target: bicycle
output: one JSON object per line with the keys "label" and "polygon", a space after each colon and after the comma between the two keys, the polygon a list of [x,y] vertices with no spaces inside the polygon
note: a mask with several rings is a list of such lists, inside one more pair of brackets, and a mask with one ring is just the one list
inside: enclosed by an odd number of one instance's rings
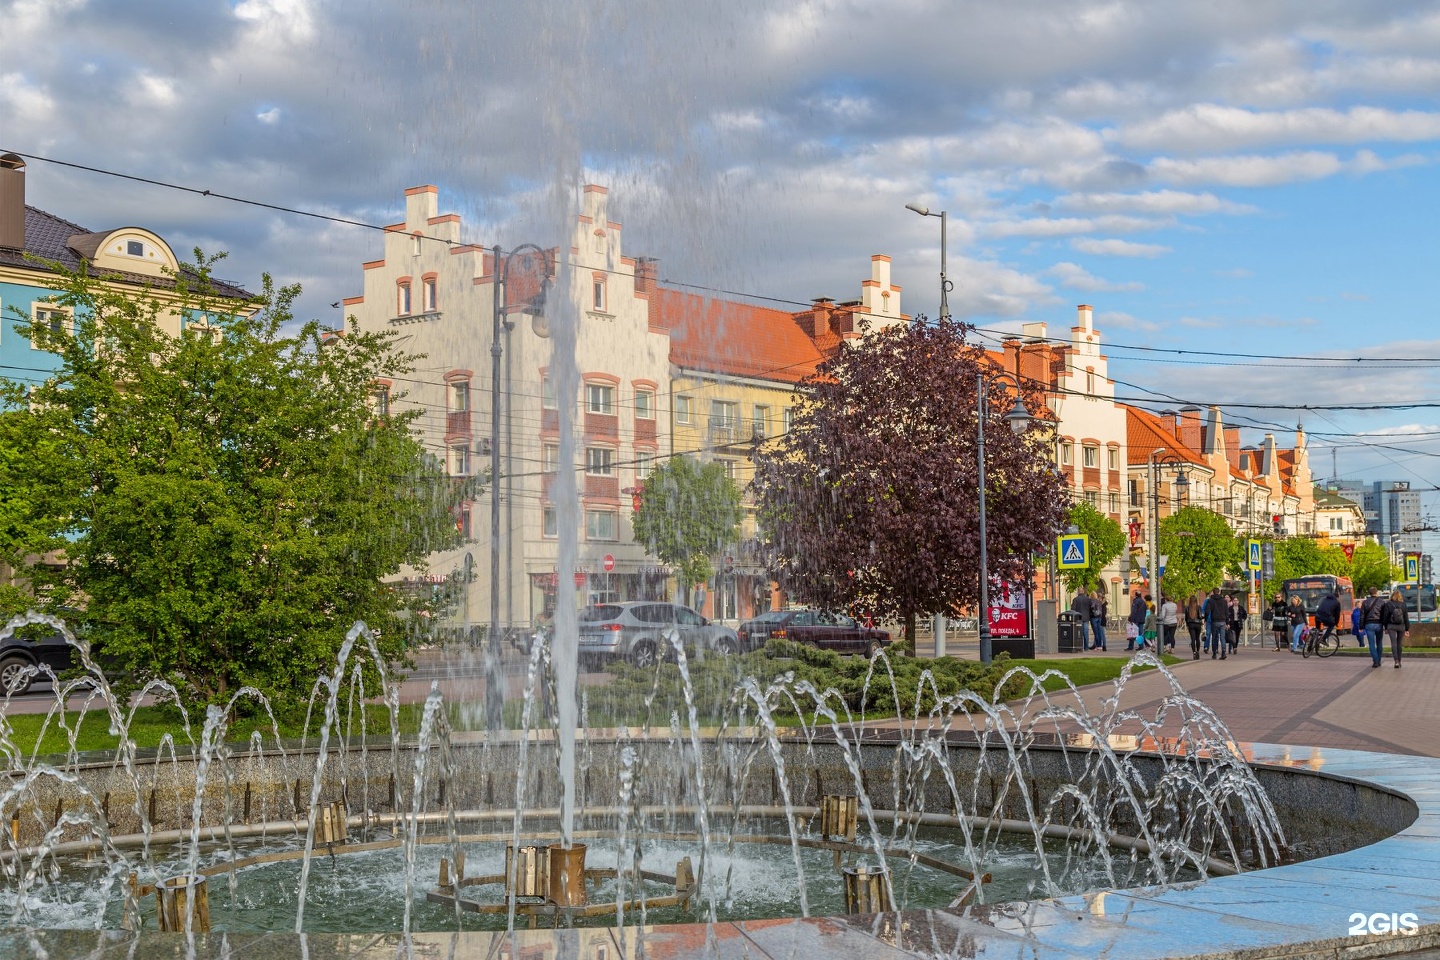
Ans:
{"label": "bicycle", "polygon": [[1318,657],[1325,658],[1331,656],[1339,650],[1340,646],[1339,634],[1334,626],[1324,630],[1318,627],[1312,627],[1307,630],[1302,642],[1302,658],[1308,658],[1313,651]]}

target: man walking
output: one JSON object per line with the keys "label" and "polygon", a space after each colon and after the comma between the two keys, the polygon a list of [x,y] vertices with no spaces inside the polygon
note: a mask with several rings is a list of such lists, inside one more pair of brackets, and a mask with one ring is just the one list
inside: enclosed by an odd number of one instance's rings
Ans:
{"label": "man walking", "polygon": [[1127,629],[1127,651],[1133,651],[1136,646],[1136,642],[1143,630],[1148,611],[1147,600],[1142,591],[1138,589],[1132,596],[1128,623],[1132,626]]}
{"label": "man walking", "polygon": [[1084,587],[1078,588],[1072,601],[1071,611],[1077,616],[1078,620],[1077,626],[1082,644],[1082,650],[1091,650],[1091,642],[1088,631],[1090,630],[1093,617],[1093,605],[1089,594]]}
{"label": "man walking", "polygon": [[1380,595],[1377,587],[1371,586],[1361,608],[1361,622],[1366,636],[1373,665],[1378,667],[1381,661],[1383,618],[1385,600]]}
{"label": "man walking", "polygon": [[1098,587],[1094,592],[1092,598],[1092,648],[1103,651],[1107,649],[1106,623],[1108,616],[1108,601],[1103,590]]}
{"label": "man walking", "polygon": [[1208,644],[1211,659],[1216,659],[1217,652],[1221,661],[1227,658],[1227,639],[1229,608],[1218,587],[1212,589],[1210,597],[1205,601],[1204,614]]}

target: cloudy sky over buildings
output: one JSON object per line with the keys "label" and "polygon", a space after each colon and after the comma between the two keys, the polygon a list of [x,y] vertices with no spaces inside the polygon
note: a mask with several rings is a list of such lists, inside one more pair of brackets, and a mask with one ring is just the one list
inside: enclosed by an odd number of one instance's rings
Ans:
{"label": "cloudy sky over buildings", "polygon": [[[551,184],[584,179],[608,185],[629,254],[660,257],[660,277],[791,302],[856,297],[873,252],[891,255],[909,313],[935,313],[939,224],[903,209],[910,200],[948,211],[952,310],[993,336],[1033,319],[1068,329],[1077,303],[1093,303],[1126,398],[1230,404],[1230,421],[1290,427],[1300,419],[1314,435],[1316,476],[1327,476],[1335,443],[1340,471],[1434,486],[1440,475],[1440,408],[1299,411],[1240,404],[1387,405],[1440,402],[1433,226],[1440,141],[1440,2],[1248,1],[1173,4],[1084,0],[772,0],[551,0],[530,4],[461,0],[0,0],[0,148],[29,156],[29,202],[94,229],[135,223],[156,229],[176,247],[232,251],[220,274],[256,287],[260,271],[306,285],[305,310],[327,319],[332,301],[360,292],[360,262],[379,256],[374,232],[46,163],[41,156],[368,223],[395,222],[405,186],[434,182],[474,243],[554,242]],[[1276,358],[1346,358],[1336,365]]]}

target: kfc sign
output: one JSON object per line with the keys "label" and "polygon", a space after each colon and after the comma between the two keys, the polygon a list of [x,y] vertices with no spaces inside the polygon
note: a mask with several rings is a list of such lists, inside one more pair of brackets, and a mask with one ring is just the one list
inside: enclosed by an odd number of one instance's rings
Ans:
{"label": "kfc sign", "polygon": [[992,578],[989,613],[989,629],[992,637],[1026,637],[1030,636],[1028,584],[1018,581],[1003,581]]}

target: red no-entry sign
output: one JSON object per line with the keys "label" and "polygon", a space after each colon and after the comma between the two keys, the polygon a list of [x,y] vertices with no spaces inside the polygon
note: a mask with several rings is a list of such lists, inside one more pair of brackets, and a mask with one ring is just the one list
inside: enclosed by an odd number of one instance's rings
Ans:
{"label": "red no-entry sign", "polygon": [[615,566],[615,560],[613,555],[607,554],[603,558],[602,564],[604,572],[612,572]]}

